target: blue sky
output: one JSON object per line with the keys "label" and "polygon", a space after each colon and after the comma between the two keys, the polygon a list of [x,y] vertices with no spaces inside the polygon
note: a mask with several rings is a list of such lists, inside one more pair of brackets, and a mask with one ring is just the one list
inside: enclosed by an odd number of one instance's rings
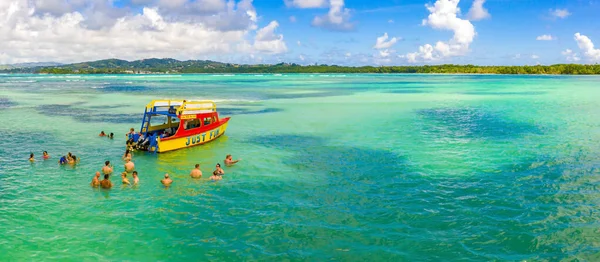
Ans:
{"label": "blue sky", "polygon": [[508,65],[572,63],[600,63],[600,14],[600,0],[544,1],[490,0],[445,0],[429,1],[407,0],[374,1],[358,0],[229,0],[42,0],[38,1],[16,0],[3,0],[0,4],[0,17],[7,17],[0,25],[0,63],[44,61],[75,62],[108,58],[138,59],[153,57],[172,57],[178,59],[208,59],[238,63],[266,63],[289,62],[305,64],[382,65],[441,64],[446,63],[492,65]]}

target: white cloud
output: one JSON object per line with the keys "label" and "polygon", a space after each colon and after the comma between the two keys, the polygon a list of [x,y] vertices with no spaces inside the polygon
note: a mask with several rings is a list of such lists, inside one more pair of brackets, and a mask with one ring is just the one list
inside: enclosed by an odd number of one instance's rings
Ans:
{"label": "white cloud", "polygon": [[290,22],[295,23],[297,20],[298,19],[294,16],[290,16],[289,19]]}
{"label": "white cloud", "polygon": [[486,0],[474,0],[474,1],[469,11],[467,16],[470,20],[475,21],[486,19],[491,17],[487,9],[483,7],[483,3],[484,4]]}
{"label": "white cloud", "polygon": [[586,36],[579,33],[576,33],[574,36],[575,41],[577,42],[578,46],[583,53],[585,57],[586,57],[591,61],[596,62],[600,62],[600,49],[596,49],[592,41]]}
{"label": "white cloud", "polygon": [[345,55],[345,57],[350,57],[353,55],[349,52],[348,51]]}
{"label": "white cloud", "polygon": [[521,58],[521,54],[517,54],[513,56],[513,59],[520,59]]}
{"label": "white cloud", "polygon": [[390,55],[390,51],[387,49],[385,50],[381,50],[379,51],[379,55],[382,57],[388,57]]}
{"label": "white cloud", "polygon": [[390,19],[389,21],[388,19],[388,23],[394,23],[394,20]]}
{"label": "white cloud", "polygon": [[563,19],[571,15],[571,13],[566,9],[550,9],[550,14],[555,17],[558,18]]}
{"label": "white cloud", "polygon": [[398,40],[396,37],[391,38],[388,42],[387,40],[388,38],[388,34],[386,33],[384,33],[384,35],[380,37],[377,37],[376,43],[373,48],[378,49],[385,49],[389,48],[395,44]]}
{"label": "white cloud", "polygon": [[298,46],[302,46],[301,40],[300,42],[298,39],[297,44]]}
{"label": "white cloud", "polygon": [[551,35],[541,35],[537,37],[536,36],[536,40],[541,41],[549,41],[557,39]]}
{"label": "white cloud", "polygon": [[437,0],[434,5],[427,4],[426,7],[430,13],[427,19],[422,20],[422,25],[428,25],[435,29],[450,30],[454,32],[453,38],[446,42],[438,41],[434,46],[427,44],[420,46],[418,52],[406,54],[405,57],[411,63],[422,61],[434,61],[447,57],[465,55],[469,50],[469,46],[473,41],[476,34],[474,26],[468,21],[457,17],[460,12],[458,6],[459,0]]}
{"label": "white cloud", "polygon": [[535,55],[531,55],[531,59],[539,59],[540,57],[539,56],[534,54]]}
{"label": "white cloud", "polygon": [[272,21],[266,26],[258,30],[255,37],[255,41],[254,46],[255,50],[276,54],[283,53],[287,51],[287,47],[283,39],[283,35],[274,33],[275,30],[279,25],[277,21]]}
{"label": "white cloud", "polygon": [[303,55],[299,55],[299,59],[302,61],[305,61],[305,57]]}
{"label": "white cloud", "polygon": [[336,31],[349,31],[354,29],[354,24],[350,22],[350,10],[344,7],[344,0],[330,0],[330,8],[328,13],[324,15],[317,16],[313,19],[312,24],[314,26]]}
{"label": "white cloud", "polygon": [[575,62],[580,61],[580,58],[577,53],[574,53],[571,49],[567,49],[564,51],[560,53],[564,56],[565,56],[567,61],[571,62]]}
{"label": "white cloud", "polygon": [[[99,0],[69,1],[70,8],[61,7],[53,10],[39,8],[30,0],[0,0],[0,64],[39,61],[73,62],[108,58],[137,59],[152,57],[171,57],[181,59],[191,59],[216,54],[266,53],[276,54],[288,51],[282,35],[273,33],[279,24],[275,21],[257,31],[253,43],[249,44],[247,38],[257,27],[257,16],[251,0],[243,0],[236,2],[229,1],[224,10],[208,15],[185,16],[177,17],[172,11],[160,7],[158,1],[151,2],[156,6],[142,7],[140,14],[135,10],[112,6],[112,1]],[[203,0],[202,3],[213,3],[212,9],[218,9],[218,0]]]}
{"label": "white cloud", "polygon": [[284,2],[288,7],[305,8],[319,8],[326,7],[327,3],[327,0],[284,0]]}

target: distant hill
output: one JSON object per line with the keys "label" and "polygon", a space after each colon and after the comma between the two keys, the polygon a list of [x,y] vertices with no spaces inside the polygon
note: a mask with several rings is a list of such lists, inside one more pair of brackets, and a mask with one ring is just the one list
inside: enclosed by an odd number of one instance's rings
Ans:
{"label": "distant hill", "polygon": [[27,68],[40,67],[45,67],[58,66],[63,65],[62,63],[50,62],[34,62],[30,63],[22,63],[10,64],[6,64],[0,65],[0,70],[11,69]]}
{"label": "distant hill", "polygon": [[281,73],[416,73],[471,74],[566,74],[587,75],[600,74],[600,65],[565,64],[526,66],[492,66],[458,65],[449,64],[441,65],[407,66],[367,66],[355,67],[331,65],[301,65],[290,63],[247,65],[224,63],[207,60],[191,60],[183,61],[167,58],[163,59],[152,58],[132,61],[116,59],[110,59],[70,64],[62,65],[39,65],[31,67],[10,68],[2,70],[0,68],[0,73],[37,73],[60,74],[175,74],[198,73]]}

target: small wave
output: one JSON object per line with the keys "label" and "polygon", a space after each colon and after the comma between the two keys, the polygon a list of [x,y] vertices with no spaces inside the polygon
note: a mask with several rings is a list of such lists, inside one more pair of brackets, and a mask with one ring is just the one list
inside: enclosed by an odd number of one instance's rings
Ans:
{"label": "small wave", "polygon": [[103,76],[103,78],[116,78],[119,76],[114,76],[111,75],[107,76]]}
{"label": "small wave", "polygon": [[129,81],[125,82],[125,84],[133,84],[133,82],[132,81]]}
{"label": "small wave", "polygon": [[102,86],[93,86],[90,88],[95,89],[102,89],[106,87]]}
{"label": "small wave", "polygon": [[81,76],[65,76],[65,78],[81,78]]}
{"label": "small wave", "polygon": [[274,74],[274,76],[282,76],[282,74]]}
{"label": "small wave", "polygon": [[256,76],[261,77],[265,75],[260,74],[256,74],[253,76]]}
{"label": "small wave", "polygon": [[38,81],[35,80],[18,80],[14,81],[7,81],[7,83],[33,83]]}

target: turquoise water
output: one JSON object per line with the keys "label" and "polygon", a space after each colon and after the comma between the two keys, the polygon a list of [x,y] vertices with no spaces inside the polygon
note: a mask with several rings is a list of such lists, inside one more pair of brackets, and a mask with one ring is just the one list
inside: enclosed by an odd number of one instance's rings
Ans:
{"label": "turquoise water", "polygon": [[[0,75],[0,222],[0,261],[31,260],[125,260],[144,261],[265,260],[434,261],[519,261],[600,260],[600,176],[600,136],[599,77],[546,76],[402,75],[151,75],[107,76]],[[134,153],[133,160],[142,180],[138,188],[116,186],[110,190],[91,189],[88,182],[108,159],[121,171],[126,131],[131,127],[139,129],[144,106],[152,99],[211,99],[217,102],[221,116],[232,116],[226,135],[206,145],[163,154]],[[223,181],[209,182],[208,176],[227,153],[242,159],[235,167],[226,167]],[[70,151],[82,159],[75,167],[57,165],[58,158]],[[199,180],[189,179],[189,172],[197,162],[205,175]],[[175,182],[165,190],[158,181],[168,172]],[[116,133],[114,141],[96,136],[101,131]],[[36,163],[27,162],[30,151],[36,153]],[[48,151],[52,159],[41,161],[41,152]]]}

